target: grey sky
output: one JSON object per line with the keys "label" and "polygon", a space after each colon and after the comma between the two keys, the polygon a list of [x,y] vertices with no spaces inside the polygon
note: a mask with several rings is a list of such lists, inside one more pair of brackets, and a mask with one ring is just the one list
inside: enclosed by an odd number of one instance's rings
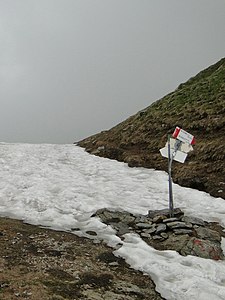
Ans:
{"label": "grey sky", "polygon": [[225,56],[225,0],[219,0],[22,0],[0,0],[0,137],[0,141],[10,142],[53,143],[71,143],[103,130],[108,129],[160,98],[203,69]]}

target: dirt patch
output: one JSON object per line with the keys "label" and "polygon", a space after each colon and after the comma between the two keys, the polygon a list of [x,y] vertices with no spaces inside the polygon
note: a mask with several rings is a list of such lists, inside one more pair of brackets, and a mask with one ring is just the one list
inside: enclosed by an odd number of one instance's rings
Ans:
{"label": "dirt patch", "polygon": [[21,299],[40,300],[87,299],[94,300],[118,300],[149,299],[156,300],[163,299],[155,290],[155,285],[149,277],[129,268],[125,261],[113,255],[113,250],[101,242],[95,244],[92,240],[81,238],[69,233],[54,231],[26,224],[20,221],[4,218],[0,218],[0,300],[7,300]]}

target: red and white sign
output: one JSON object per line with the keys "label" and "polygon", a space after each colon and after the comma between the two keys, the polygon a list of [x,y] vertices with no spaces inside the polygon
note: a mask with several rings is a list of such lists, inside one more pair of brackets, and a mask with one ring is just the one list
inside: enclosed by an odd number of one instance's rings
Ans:
{"label": "red and white sign", "polygon": [[182,129],[178,127],[176,127],[174,132],[172,136],[173,136],[173,138],[177,139],[185,143],[187,143],[191,145],[194,145],[196,141],[195,140],[194,136]]}

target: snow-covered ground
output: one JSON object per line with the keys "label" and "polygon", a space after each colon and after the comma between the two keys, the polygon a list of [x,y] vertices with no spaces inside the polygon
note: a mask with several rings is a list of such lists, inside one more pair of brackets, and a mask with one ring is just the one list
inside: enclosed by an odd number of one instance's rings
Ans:
{"label": "snow-covered ground", "polygon": [[[168,178],[165,172],[158,171],[141,168],[129,168],[126,164],[111,160],[89,155],[83,149],[73,145],[52,145],[10,144],[0,143],[0,215],[21,219],[30,223],[68,231],[75,228],[80,228],[75,233],[86,236],[86,231],[93,230],[97,232],[99,238],[105,239],[109,245],[114,246],[119,243],[123,245],[114,253],[125,258],[132,267],[150,275],[155,282],[157,289],[166,299],[187,300],[225,300],[225,262],[218,262],[190,256],[184,257],[173,251],[158,251],[150,247],[137,236],[133,234],[127,234],[125,240],[121,241],[115,234],[112,228],[101,223],[99,219],[90,217],[97,209],[105,207],[137,213],[146,214],[149,209],[162,209],[168,207]],[[179,207],[188,215],[199,217],[207,221],[217,221],[225,227],[225,200],[211,197],[206,193],[173,185],[175,207]],[[223,239],[223,247],[225,252],[225,243]]]}

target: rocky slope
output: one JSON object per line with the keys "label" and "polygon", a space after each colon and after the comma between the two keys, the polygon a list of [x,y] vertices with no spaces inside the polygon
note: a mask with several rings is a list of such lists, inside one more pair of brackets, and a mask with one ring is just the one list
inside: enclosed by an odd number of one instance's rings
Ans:
{"label": "rocky slope", "polygon": [[180,84],[176,90],[111,129],[82,140],[77,144],[87,149],[90,153],[104,157],[126,162],[133,167],[140,166],[162,170],[167,170],[167,160],[161,157],[159,149],[165,146],[168,135],[173,133],[176,126],[180,127],[194,135],[197,142],[193,152],[190,153],[185,164],[174,162],[173,167],[173,180],[181,185],[205,191],[216,197],[220,197],[225,198],[225,57],[215,64],[202,71],[194,77],[190,79],[185,83]]}

